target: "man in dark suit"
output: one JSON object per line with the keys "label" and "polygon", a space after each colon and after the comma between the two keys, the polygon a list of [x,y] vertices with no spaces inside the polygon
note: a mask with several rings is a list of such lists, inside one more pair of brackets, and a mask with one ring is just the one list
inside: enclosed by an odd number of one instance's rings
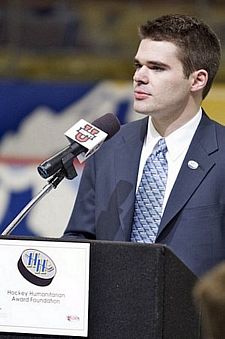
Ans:
{"label": "man in dark suit", "polygon": [[[209,119],[200,106],[210,89],[219,66],[221,53],[219,41],[215,34],[207,25],[192,17],[183,15],[167,15],[148,22],[140,27],[141,40],[135,57],[134,90],[134,110],[148,117],[124,125],[114,137],[103,145],[99,151],[86,162],[74,210],[64,235],[99,240],[128,241],[166,244],[196,275],[201,275],[225,258],[225,127]],[[157,207],[149,199],[147,204],[138,201],[145,188],[143,176],[153,172],[145,169],[147,161],[161,140],[165,143],[164,163],[160,170],[166,173],[161,183],[164,192],[156,199]],[[139,218],[139,211],[144,207],[143,215]],[[150,193],[156,194],[155,189],[151,188]],[[162,159],[163,155],[158,161],[156,168]],[[144,214],[150,214],[146,219]],[[152,214],[157,214],[153,219]]]}

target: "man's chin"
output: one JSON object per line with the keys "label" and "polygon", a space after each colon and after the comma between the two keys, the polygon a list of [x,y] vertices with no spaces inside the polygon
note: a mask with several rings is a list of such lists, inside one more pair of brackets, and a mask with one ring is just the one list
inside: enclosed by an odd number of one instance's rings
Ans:
{"label": "man's chin", "polygon": [[150,114],[151,113],[145,110],[137,109],[134,105],[134,110],[136,113],[149,116]]}
{"label": "man's chin", "polygon": [[142,106],[142,107],[136,103],[134,101],[134,103],[133,107],[135,112],[139,114],[148,115],[150,115],[151,114],[147,108]]}

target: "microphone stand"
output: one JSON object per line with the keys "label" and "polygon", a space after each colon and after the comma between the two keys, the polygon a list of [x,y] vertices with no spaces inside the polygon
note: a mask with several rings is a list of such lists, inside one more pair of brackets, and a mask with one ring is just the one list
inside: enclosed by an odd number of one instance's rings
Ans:
{"label": "microphone stand", "polygon": [[3,231],[0,235],[10,235],[11,233],[24,218],[30,211],[44,196],[50,192],[53,188],[56,189],[58,185],[65,177],[70,180],[77,176],[77,173],[73,165],[74,154],[70,153],[66,157],[62,159],[62,168],[52,176],[52,177],[48,182],[48,184],[44,186],[41,190],[21,211],[13,220]]}

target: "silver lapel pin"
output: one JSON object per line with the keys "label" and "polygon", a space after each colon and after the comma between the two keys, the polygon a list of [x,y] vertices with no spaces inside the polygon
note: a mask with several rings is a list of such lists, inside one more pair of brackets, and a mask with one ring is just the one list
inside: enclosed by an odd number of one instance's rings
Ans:
{"label": "silver lapel pin", "polygon": [[188,167],[191,169],[197,169],[199,165],[196,161],[192,160],[189,160],[188,163]]}

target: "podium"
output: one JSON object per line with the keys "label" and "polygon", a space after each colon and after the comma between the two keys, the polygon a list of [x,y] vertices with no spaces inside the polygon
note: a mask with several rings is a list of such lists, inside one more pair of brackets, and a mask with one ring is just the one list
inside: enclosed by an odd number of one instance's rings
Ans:
{"label": "podium", "polygon": [[[89,304],[88,339],[95,339],[195,339],[200,338],[200,316],[193,305],[192,290],[197,279],[194,275],[172,252],[167,246],[156,244],[152,245],[123,242],[95,241],[88,241],[90,245],[90,275]],[[62,336],[12,333],[6,333],[0,332],[0,339],[18,338],[22,339],[57,338],[73,338],[70,336]],[[72,241],[68,239],[45,239],[52,241]],[[43,239],[34,239],[44,241]]]}

